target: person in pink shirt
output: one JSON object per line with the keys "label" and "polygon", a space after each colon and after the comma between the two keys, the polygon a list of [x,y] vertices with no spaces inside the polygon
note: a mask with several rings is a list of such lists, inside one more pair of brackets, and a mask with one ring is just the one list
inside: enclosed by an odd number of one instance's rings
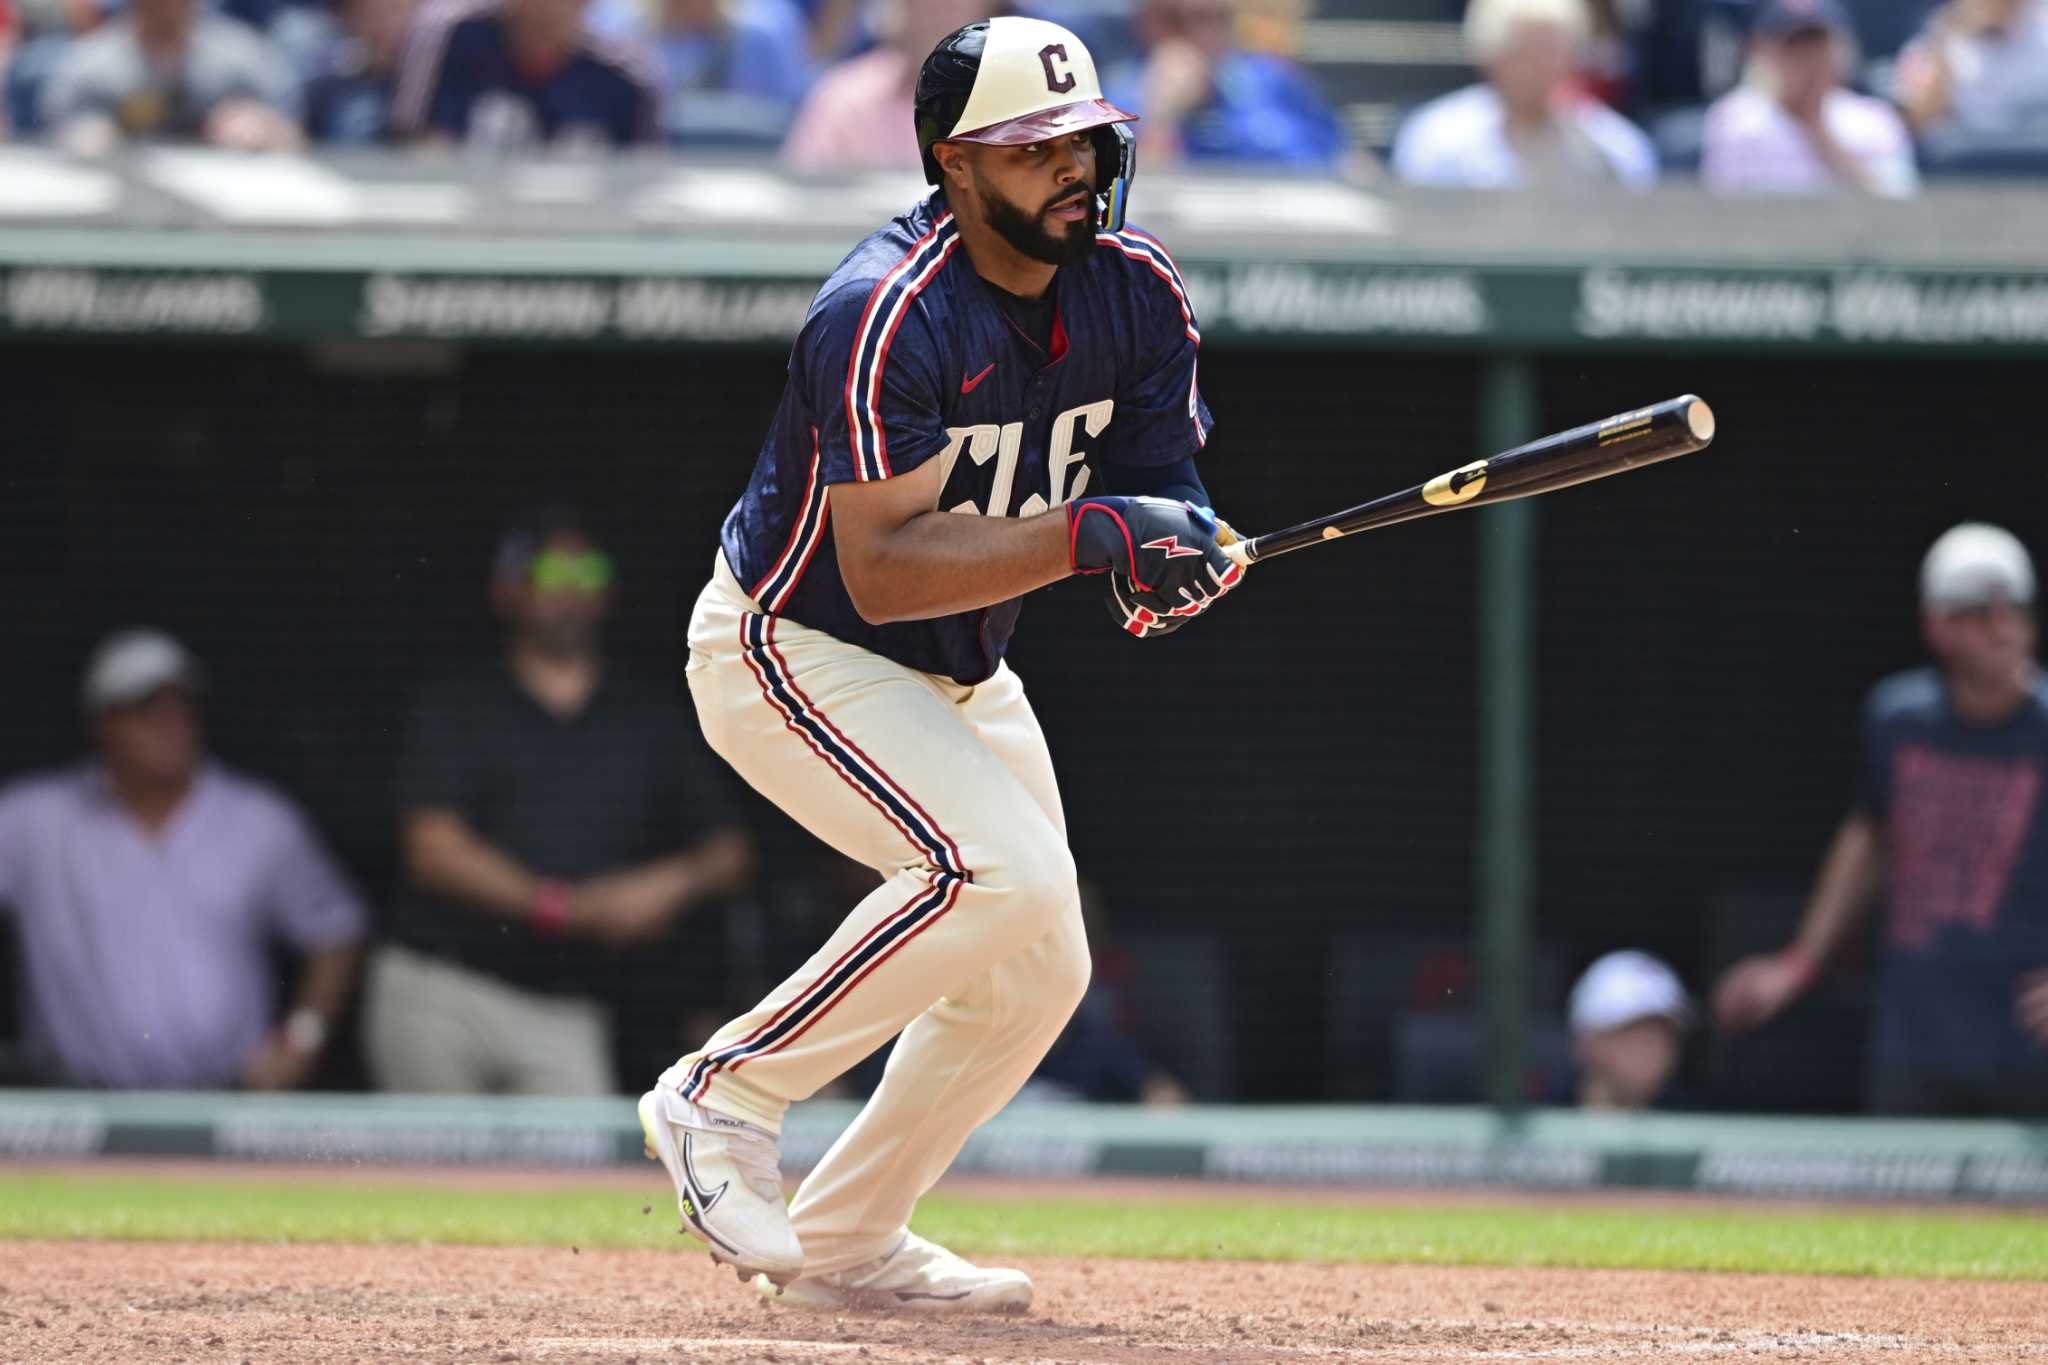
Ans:
{"label": "person in pink shirt", "polygon": [[[178,642],[156,631],[127,631],[105,640],[88,665],[81,698],[96,753],[80,765],[19,778],[0,788],[0,903],[11,910],[25,968],[24,1024],[32,1053],[48,1059],[54,1079],[101,1088],[292,1090],[310,1081],[332,1024],[348,999],[367,923],[363,905],[303,813],[284,795],[209,758],[204,750],[198,665]],[[275,1001],[271,948],[289,947],[301,963],[281,1009]]]}
{"label": "person in pink shirt", "polygon": [[1710,191],[1816,193],[1846,188],[1893,196],[1911,195],[1918,185],[1911,141],[1902,118],[1890,105],[1843,87],[1844,57],[1854,44],[1848,19],[1835,0],[1770,0],[1755,22],[1748,80],[1713,103],[1705,119],[1701,179]]}
{"label": "person in pink shirt", "polygon": [[922,60],[941,38],[984,15],[985,7],[970,0],[897,0],[888,17],[888,40],[868,52],[840,63],[823,72],[800,109],[782,147],[783,164],[799,174],[828,174],[870,171],[920,171],[922,162],[915,135],[914,86]]}

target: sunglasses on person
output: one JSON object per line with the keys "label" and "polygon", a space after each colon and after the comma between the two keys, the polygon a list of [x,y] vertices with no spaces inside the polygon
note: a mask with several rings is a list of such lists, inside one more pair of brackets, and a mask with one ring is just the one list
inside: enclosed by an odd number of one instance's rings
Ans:
{"label": "sunglasses on person", "polygon": [[593,593],[602,591],[613,583],[614,569],[610,557],[598,550],[574,551],[551,549],[536,555],[531,564],[529,574],[532,587],[541,591],[577,591]]}

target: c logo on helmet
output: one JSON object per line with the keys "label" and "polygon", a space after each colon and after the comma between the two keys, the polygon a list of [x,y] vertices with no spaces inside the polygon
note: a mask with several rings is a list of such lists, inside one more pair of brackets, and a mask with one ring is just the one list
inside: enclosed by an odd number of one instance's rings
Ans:
{"label": "c logo on helmet", "polygon": [[1056,93],[1065,93],[1075,88],[1076,80],[1071,71],[1058,71],[1053,64],[1055,56],[1062,62],[1070,61],[1064,44],[1048,44],[1039,53],[1049,91]]}

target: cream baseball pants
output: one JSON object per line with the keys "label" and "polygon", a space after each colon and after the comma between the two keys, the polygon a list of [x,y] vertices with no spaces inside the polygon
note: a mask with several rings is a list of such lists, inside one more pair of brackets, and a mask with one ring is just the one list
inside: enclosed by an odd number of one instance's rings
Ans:
{"label": "cream baseball pants", "polygon": [[878,1090],[798,1191],[791,1213],[810,1275],[844,1269],[889,1252],[906,1227],[916,1200],[938,1180],[972,1132],[1013,1097],[1056,1038],[1086,989],[1090,965],[1060,800],[1047,746],[1020,682],[1007,665],[973,687],[915,670],[796,623],[758,612],[721,558],[690,622],[688,682],[708,742],[742,777],[823,842],[885,876],[800,970],[663,1074],[662,1082],[707,1108],[777,1131],[789,1103],[804,1099],[900,1033]]}

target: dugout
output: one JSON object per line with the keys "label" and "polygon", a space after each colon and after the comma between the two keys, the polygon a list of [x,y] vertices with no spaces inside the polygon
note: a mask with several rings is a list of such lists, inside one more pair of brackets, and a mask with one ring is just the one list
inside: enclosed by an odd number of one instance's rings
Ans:
{"label": "dugout", "polygon": [[[1200,1088],[1242,1100],[1391,1097],[1398,1015],[1494,1006],[1497,1027],[1556,1014],[1574,969],[1617,945],[1661,952],[1698,988],[1729,955],[1781,935],[1854,781],[1856,705],[1873,680],[1918,661],[1912,575],[1925,543],[1955,519],[1985,516],[2048,548],[2033,425],[2048,322],[2048,209],[2015,192],[1947,188],[1911,205],[1716,203],[1689,192],[1572,203],[1157,176],[1137,216],[1179,254],[1204,325],[1202,384],[1220,423],[1204,472],[1236,524],[1269,529],[1415,482],[1483,450],[1688,390],[1714,403],[1722,434],[1710,452],[1555,497],[1400,527],[1261,568],[1225,612],[1146,647],[1114,634],[1085,586],[1057,587],[1027,609],[1013,651],[1062,766],[1076,858],[1133,957],[1182,964],[1145,994],[1226,1029],[1229,1059]],[[492,646],[483,565],[505,515],[541,499],[573,498],[602,526],[623,569],[613,648],[648,670],[679,671],[682,621],[780,386],[780,358],[812,285],[860,232],[916,190],[901,180],[806,188],[753,169],[641,164],[580,168],[579,197],[541,194],[542,169],[295,162],[331,190],[317,222],[227,167],[175,189],[143,159],[88,169],[9,149],[0,173],[39,158],[107,188],[16,215],[0,233],[0,386],[5,390],[0,543],[11,705],[0,711],[0,773],[62,761],[76,751],[76,671],[105,629],[146,619],[181,633],[212,666],[214,747],[301,799],[378,905],[393,878],[389,774],[402,695],[427,670]],[[1768,1039],[1784,1091],[1713,1089],[1723,1058],[1694,1059],[1724,1107],[1853,1107],[1862,1021],[1854,965]],[[631,988],[648,1054],[667,1050],[655,969]],[[744,912],[769,929],[737,948],[772,960],[788,888]],[[801,840],[770,828],[776,866],[800,866]]]}

